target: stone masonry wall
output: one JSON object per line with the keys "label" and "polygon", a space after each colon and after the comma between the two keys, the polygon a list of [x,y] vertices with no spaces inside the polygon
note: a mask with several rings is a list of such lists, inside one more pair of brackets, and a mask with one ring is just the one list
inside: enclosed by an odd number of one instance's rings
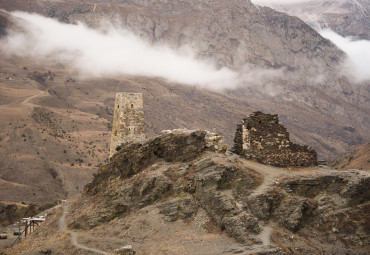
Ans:
{"label": "stone masonry wall", "polygon": [[123,143],[136,142],[140,142],[145,140],[145,136],[144,115],[142,93],[116,93],[113,121],[111,140],[110,151],[110,158],[116,152],[116,148]]}
{"label": "stone masonry wall", "polygon": [[303,167],[308,166],[317,165],[317,155],[315,151],[307,146],[301,146],[290,142],[289,133],[283,125],[279,123],[278,116],[276,115],[267,114],[257,111],[252,114],[248,117],[244,118],[242,122],[237,125],[237,130],[234,139],[234,145],[233,150],[238,154],[250,159],[255,159],[261,163],[280,167],[295,166]]}

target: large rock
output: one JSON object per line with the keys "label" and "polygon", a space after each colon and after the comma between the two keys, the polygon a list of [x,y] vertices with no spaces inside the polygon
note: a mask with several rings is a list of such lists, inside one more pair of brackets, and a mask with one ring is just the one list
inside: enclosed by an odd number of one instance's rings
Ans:
{"label": "large rock", "polygon": [[279,208],[275,213],[279,223],[287,229],[293,232],[295,232],[300,228],[305,217],[306,212],[309,211],[309,205],[307,201],[307,199],[295,197],[291,197],[284,201]]}
{"label": "large rock", "polygon": [[116,178],[124,179],[132,176],[143,170],[146,167],[158,160],[161,159],[167,162],[185,161],[193,159],[200,155],[203,152],[207,150],[212,151],[227,151],[223,137],[203,130],[180,130],[164,131],[163,135],[141,143],[127,144],[120,149],[117,153],[112,156],[111,161],[108,165],[101,167],[92,182],[85,187],[85,192],[91,194],[98,191],[99,188],[104,189],[104,185],[100,186],[99,184],[108,179],[112,180]]}

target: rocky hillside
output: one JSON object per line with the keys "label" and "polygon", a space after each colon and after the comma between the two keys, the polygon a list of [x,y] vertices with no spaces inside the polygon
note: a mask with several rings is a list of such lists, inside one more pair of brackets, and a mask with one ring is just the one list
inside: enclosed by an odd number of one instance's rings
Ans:
{"label": "rocky hillside", "polygon": [[[339,171],[324,168],[284,169],[261,165],[244,159],[235,154],[225,153],[223,138],[216,134],[200,130],[173,130],[141,144],[126,145],[114,155],[110,163],[100,168],[91,183],[86,186],[82,198],[64,205],[64,214],[58,208],[44,225],[28,239],[9,249],[5,250],[4,254],[14,254],[21,250],[26,254],[59,254],[67,250],[75,253],[88,254],[93,251],[108,255],[119,247],[130,244],[138,254],[322,254],[366,254],[369,249],[369,197],[370,174],[365,171],[349,170]],[[65,217],[70,230],[65,227]]]}
{"label": "rocky hillside", "polygon": [[334,162],[333,167],[337,169],[353,169],[370,170],[370,143],[368,143],[358,147],[351,152],[345,155],[339,159]]}
{"label": "rocky hillside", "polygon": [[[125,76],[82,79],[76,71],[69,68],[67,64],[16,57],[10,59],[0,58],[0,107],[1,113],[0,130],[0,200],[9,200],[21,202],[50,201],[78,194],[91,177],[94,168],[107,162],[114,97],[116,92],[138,92],[143,93],[147,138],[159,135],[161,130],[179,128],[217,130],[224,136],[227,144],[231,145],[235,129],[235,124],[247,114],[257,110],[278,114],[288,129],[292,142],[308,145],[317,151],[319,159],[332,160],[361,144],[367,142],[370,136],[369,101],[369,84],[353,84],[335,70],[345,55],[329,41],[323,38],[306,24],[297,18],[266,8],[261,8],[248,1],[173,1],[166,3],[159,1],[32,1],[25,4],[22,0],[0,1],[0,8],[9,11],[20,10],[39,13],[66,23],[75,23],[80,20],[95,28],[102,19],[113,19],[152,44],[165,44],[176,49],[187,46],[195,50],[198,57],[216,62],[219,67],[226,66],[238,72],[248,74],[260,70],[259,75],[253,76],[238,89],[216,92],[182,84],[175,84],[158,78]],[[18,23],[3,12],[0,16],[0,29]],[[260,81],[265,69],[280,72],[284,75],[266,81]]]}
{"label": "rocky hillside", "polygon": [[348,0],[322,1],[314,0],[312,1],[307,1],[303,3],[286,3],[280,4],[272,3],[268,5],[273,8],[287,13],[291,15],[297,16],[309,24],[314,27],[329,28],[341,35],[347,37],[349,36],[358,39],[370,40],[370,3],[365,0]]}

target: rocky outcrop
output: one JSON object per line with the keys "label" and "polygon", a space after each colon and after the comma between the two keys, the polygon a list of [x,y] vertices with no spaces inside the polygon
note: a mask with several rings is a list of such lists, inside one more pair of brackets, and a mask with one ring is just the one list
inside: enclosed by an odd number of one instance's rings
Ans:
{"label": "rocky outcrop", "polygon": [[[206,137],[219,137],[206,131],[198,130],[192,131],[177,130],[163,132],[162,136],[141,144],[126,145],[113,156],[109,164],[99,169],[92,182],[86,186],[85,192],[79,203],[71,212],[73,216],[69,220],[69,226],[76,229],[90,229],[112,221],[117,218],[122,219],[143,210],[157,210],[168,225],[178,221],[194,222],[204,211],[210,219],[212,224],[238,241],[251,247],[259,247],[259,255],[274,250],[275,254],[280,254],[293,244],[283,238],[279,238],[280,249],[275,246],[262,246],[266,243],[265,230],[272,226],[274,235],[285,233],[314,242],[318,240],[325,243],[324,250],[331,245],[333,239],[346,243],[348,252],[357,245],[366,248],[370,244],[366,211],[369,207],[370,195],[368,187],[370,183],[370,174],[364,171],[341,171],[313,169],[309,172],[286,172],[281,169],[255,164],[268,169],[263,172],[267,176],[262,176],[258,167],[249,168],[250,163],[237,155],[217,150],[215,146],[206,148]],[[296,243],[296,254],[316,254],[317,251],[304,243]],[[279,171],[279,175],[269,176],[269,171]]]}
{"label": "rocky outcrop", "polygon": [[248,117],[244,118],[242,122],[238,124],[234,140],[234,146],[233,148],[236,153],[250,159],[255,159],[261,163],[281,167],[296,166],[303,167],[317,165],[317,155],[314,150],[307,146],[302,146],[292,143],[289,138],[289,133],[283,125],[279,123],[278,116],[276,115],[267,114],[257,111],[252,114]]}
{"label": "rocky outcrop", "polygon": [[[89,213],[78,218],[71,222],[70,226],[76,228],[90,228],[154,203],[159,203],[158,207],[168,221],[190,218],[201,208],[214,220],[215,224],[238,240],[248,244],[262,242],[250,237],[249,233],[259,233],[260,229],[256,218],[238,206],[234,198],[229,196],[233,193],[243,196],[250,194],[252,189],[258,185],[260,177],[254,173],[244,174],[242,169],[231,167],[216,163],[207,153],[223,153],[226,149],[223,139],[217,134],[199,130],[192,131],[184,130],[176,130],[172,131],[165,131],[162,136],[141,144],[127,145],[112,157],[110,164],[101,168],[91,183],[86,186],[85,196],[99,195],[103,194],[104,205]],[[167,201],[162,198],[167,196],[175,197]],[[169,165],[163,163],[166,162],[173,162]]]}
{"label": "rocky outcrop", "polygon": [[126,179],[140,172],[145,168],[157,161],[162,160],[166,162],[179,162],[193,159],[206,150],[211,151],[226,151],[227,148],[222,137],[207,131],[197,130],[175,130],[165,132],[163,135],[142,143],[128,144],[122,148],[115,154],[113,155],[109,164],[100,168],[97,174],[95,174],[93,182],[85,186],[85,192],[88,194],[93,194],[103,189],[106,181],[112,181],[116,179]]}
{"label": "rocky outcrop", "polygon": [[[316,167],[306,170],[301,168],[295,171],[259,164],[232,153],[217,149],[222,148],[223,140],[217,135],[201,130],[176,130],[163,132],[161,136],[143,143],[127,144],[120,149],[106,166],[101,167],[90,184],[86,186],[84,194],[77,201],[69,202],[67,220],[69,227],[84,233],[78,241],[89,247],[98,247],[108,253],[130,243],[137,253],[143,253],[154,246],[160,246],[159,253],[164,253],[171,246],[170,254],[174,253],[185,254],[190,243],[193,248],[191,254],[205,254],[206,250],[200,250],[204,240],[211,238],[210,247],[217,245],[215,240],[222,242],[227,241],[220,246],[225,254],[289,254],[293,253],[302,255],[311,254],[365,254],[369,250],[370,240],[368,211],[370,207],[370,172],[355,170],[344,170],[340,171]],[[56,211],[40,229],[49,228],[53,241],[46,234],[38,241],[44,245],[37,246],[38,251],[52,248],[56,251],[55,240],[60,240],[60,233],[55,234],[55,227],[61,214]],[[211,136],[213,143],[206,142]],[[9,254],[18,254],[11,249]],[[43,236],[39,232],[32,236]],[[29,254],[35,254],[35,250],[30,250]],[[22,249],[26,245],[22,242]]]}

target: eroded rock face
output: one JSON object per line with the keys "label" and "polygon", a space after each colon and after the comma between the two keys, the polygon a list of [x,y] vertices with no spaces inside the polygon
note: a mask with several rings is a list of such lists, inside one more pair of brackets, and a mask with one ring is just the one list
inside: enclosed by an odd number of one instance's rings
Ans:
{"label": "eroded rock face", "polygon": [[303,176],[289,177],[282,180],[280,187],[287,192],[288,196],[277,210],[273,212],[272,217],[276,219],[286,228],[292,231],[312,237],[316,235],[325,242],[331,242],[334,240],[341,240],[345,243],[363,247],[365,243],[369,244],[369,232],[368,227],[370,223],[369,218],[364,212],[370,208],[370,196],[369,189],[370,175],[363,171],[347,171],[344,173],[337,171],[329,170],[324,174],[314,174],[310,176]]}
{"label": "eroded rock face", "polygon": [[168,162],[174,162],[191,160],[198,156],[205,151],[226,151],[225,141],[222,137],[207,131],[199,130],[176,130],[172,131],[166,131],[163,135],[142,143],[128,144],[120,149],[117,153],[113,155],[109,164],[100,168],[93,181],[85,187],[85,193],[92,194],[105,187],[98,185],[108,180],[112,180],[116,178],[123,179],[130,177],[141,171],[146,167],[158,160],[162,160]]}
{"label": "eroded rock face", "polygon": [[[213,155],[225,157],[224,152],[226,148],[222,136],[205,131],[173,130],[175,131],[165,131],[162,136],[141,144],[134,144],[124,147],[112,157],[111,163],[99,170],[92,183],[86,186],[85,192],[86,196],[96,195],[102,198],[103,205],[95,209],[93,213],[83,215],[71,222],[70,226],[76,228],[90,228],[149,205],[159,203],[158,208],[168,221],[191,218],[201,207],[213,219],[216,225],[239,241],[248,244],[257,243],[262,241],[250,237],[250,233],[259,233],[260,229],[257,218],[240,208],[232,195],[239,196],[245,196],[251,193],[253,188],[259,185],[260,177],[254,173],[244,173],[242,169],[217,163],[212,159]],[[173,197],[167,200],[163,197]]]}
{"label": "eroded rock face", "polygon": [[303,167],[317,165],[317,155],[314,150],[307,146],[302,146],[292,143],[289,138],[289,133],[283,125],[279,123],[278,116],[276,115],[267,114],[257,111],[252,114],[248,117],[244,118],[242,122],[238,124],[236,133],[234,139],[234,146],[233,148],[236,153],[250,159],[256,159],[258,162],[279,167],[296,166]]}
{"label": "eroded rock face", "polygon": [[[370,195],[368,187],[370,183],[370,173],[363,171],[337,171],[326,169],[313,168],[309,171],[294,172],[250,162],[235,154],[219,152],[214,146],[206,147],[207,132],[199,130],[194,131],[176,130],[163,132],[162,136],[141,144],[127,145],[114,155],[111,162],[99,170],[94,179],[86,188],[79,205],[71,211],[72,216],[69,220],[69,226],[78,229],[89,229],[100,226],[117,218],[123,219],[144,210],[156,210],[163,220],[162,224],[169,224],[183,220],[187,222],[195,221],[199,214],[205,213],[213,225],[239,242],[251,247],[259,247],[258,254],[285,254],[276,246],[263,246],[267,243],[263,237],[270,227],[279,240],[279,247],[284,248],[292,245],[284,236],[296,236],[304,240],[325,242],[324,251],[329,246],[335,248],[336,244],[333,240],[348,245],[348,252],[358,245],[365,248],[370,244],[368,228],[370,222],[366,212],[370,207]],[[296,241],[296,254],[317,254],[317,250]],[[279,175],[269,176],[269,171],[278,171]],[[250,165],[256,165],[268,170],[261,171]],[[265,253],[272,250],[276,253]]]}

